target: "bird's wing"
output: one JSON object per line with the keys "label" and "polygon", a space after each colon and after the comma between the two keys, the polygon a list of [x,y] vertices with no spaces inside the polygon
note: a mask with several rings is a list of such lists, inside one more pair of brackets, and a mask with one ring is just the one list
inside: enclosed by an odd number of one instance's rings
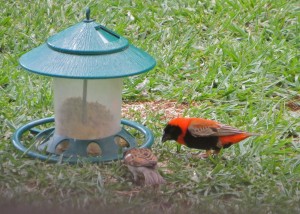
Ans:
{"label": "bird's wing", "polygon": [[238,134],[242,133],[246,133],[243,131],[230,126],[218,123],[213,121],[208,121],[206,124],[205,121],[198,122],[200,121],[194,121],[196,122],[191,122],[191,123],[188,128],[189,132],[195,137],[199,137],[216,136],[226,136]]}
{"label": "bird's wing", "polygon": [[157,163],[157,157],[152,153],[150,149],[144,148],[135,148],[126,152],[124,156],[124,163],[133,166],[138,167],[142,166],[147,167],[155,167]]}

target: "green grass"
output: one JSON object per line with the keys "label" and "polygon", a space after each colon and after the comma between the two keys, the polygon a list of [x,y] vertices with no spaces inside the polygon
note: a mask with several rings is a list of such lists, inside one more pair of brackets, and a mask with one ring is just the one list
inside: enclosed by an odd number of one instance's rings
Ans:
{"label": "green grass", "polygon": [[[299,213],[300,189],[300,90],[299,69],[300,27],[299,22],[300,6],[297,0],[232,0],[140,1],[68,1],[60,4],[54,1],[1,1],[0,31],[0,186],[1,206],[28,209],[58,210],[63,211],[67,210],[93,212],[106,209],[112,212],[120,212],[129,213],[142,211],[146,213],[162,212],[171,213],[193,212],[204,213]],[[169,142],[164,145],[160,143],[161,134],[166,122],[163,109],[159,111],[146,111],[146,119],[138,112],[131,118],[148,126],[153,132],[156,138],[153,150],[162,164],[160,170],[168,183],[159,190],[138,187],[132,184],[129,172],[119,161],[107,164],[94,164],[82,163],[74,165],[62,164],[50,164],[26,157],[14,148],[11,142],[12,135],[18,127],[30,121],[53,115],[53,95],[50,78],[31,74],[21,69],[17,62],[21,55],[45,42],[48,37],[84,19],[86,6],[91,7],[91,17],[97,21],[127,38],[132,44],[145,50],[157,60],[157,66],[151,71],[145,74],[124,79],[123,102],[166,100],[195,105],[185,109],[184,115],[209,118],[253,132],[260,132],[261,136],[248,139],[221,152],[222,157],[200,160],[189,155],[196,151],[182,147],[180,153],[176,153],[176,144]],[[136,87],[145,81],[142,90]],[[135,19],[128,18],[128,11]],[[290,108],[291,101],[296,108]]]}

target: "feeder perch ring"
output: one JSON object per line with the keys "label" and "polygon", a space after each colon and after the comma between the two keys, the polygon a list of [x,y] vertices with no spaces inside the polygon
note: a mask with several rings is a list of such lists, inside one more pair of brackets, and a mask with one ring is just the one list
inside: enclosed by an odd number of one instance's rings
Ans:
{"label": "feeder perch ring", "polygon": [[[102,157],[101,155],[96,157],[89,156],[85,157],[79,156],[66,156],[63,154],[56,154],[52,153],[48,154],[43,154],[32,150],[32,146],[26,147],[21,142],[22,137],[25,132],[30,131],[30,132],[38,135],[44,133],[49,134],[49,136],[54,132],[54,128],[49,128],[42,131],[36,128],[38,126],[55,122],[54,117],[48,117],[50,118],[45,118],[33,121],[17,129],[13,136],[12,142],[15,147],[26,155],[35,158],[45,161],[50,162],[66,162],[74,164],[80,162],[80,161],[85,162],[97,163],[102,162],[106,162],[123,158],[121,153],[117,156],[113,157]],[[123,126],[127,126],[135,129],[139,131],[144,137],[144,143],[138,147],[142,148],[150,148],[154,141],[154,137],[151,131],[146,127],[138,123],[129,120],[121,119],[121,123]],[[135,147],[137,144],[130,144],[130,147]],[[123,132],[128,132],[122,127]],[[133,138],[132,136],[129,137]]]}

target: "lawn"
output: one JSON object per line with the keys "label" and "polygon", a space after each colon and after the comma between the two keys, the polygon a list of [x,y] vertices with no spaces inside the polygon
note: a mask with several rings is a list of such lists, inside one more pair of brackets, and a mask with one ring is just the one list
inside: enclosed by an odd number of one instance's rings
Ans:
{"label": "lawn", "polygon": [[[116,213],[300,213],[300,205],[300,44],[300,5],[298,0],[205,0],[169,1],[165,0],[101,1],[42,1],[0,0],[0,169],[0,206],[4,213],[14,211],[21,213],[25,211],[51,213],[55,212],[92,213],[104,211]],[[133,184],[131,175],[120,160],[104,164],[93,164],[82,162],[72,165],[65,163],[53,164],[30,158],[18,151],[10,141],[17,128],[33,120],[53,116],[53,95],[51,78],[30,73],[20,68],[18,61],[21,55],[42,44],[49,37],[85,19],[85,9],[88,5],[91,9],[91,18],[128,39],[134,45],[146,51],[156,59],[157,66],[145,74],[124,78],[122,117],[144,124],[153,131],[155,139],[152,149],[159,159],[159,170],[168,183],[159,188],[141,187]],[[160,143],[162,131],[169,119],[178,116],[202,117],[215,120],[251,132],[262,133],[257,137],[252,137],[221,152],[220,156],[203,160],[194,156],[197,151],[183,147],[179,150],[174,142]]]}

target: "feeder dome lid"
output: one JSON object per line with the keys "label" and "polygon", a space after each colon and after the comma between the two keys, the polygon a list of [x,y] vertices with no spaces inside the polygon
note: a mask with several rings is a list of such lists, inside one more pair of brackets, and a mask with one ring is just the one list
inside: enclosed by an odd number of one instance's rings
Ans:
{"label": "feeder dome lid", "polygon": [[49,76],[67,78],[94,79],[117,78],[139,74],[151,70],[156,64],[155,59],[142,50],[130,44],[128,40],[103,26],[95,22],[89,18],[90,14],[89,8],[87,11],[85,20],[58,33],[48,38],[46,42],[40,46],[22,55],[19,61],[21,66],[25,69],[34,73]]}

